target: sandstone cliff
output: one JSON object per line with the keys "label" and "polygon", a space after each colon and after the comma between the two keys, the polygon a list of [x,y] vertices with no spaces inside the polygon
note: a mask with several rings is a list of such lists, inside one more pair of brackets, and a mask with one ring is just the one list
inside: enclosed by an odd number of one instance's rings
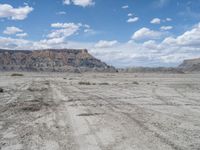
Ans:
{"label": "sandstone cliff", "polygon": [[106,71],[111,72],[116,71],[115,68],[104,63],[90,55],[87,50],[83,49],[84,50],[66,49],[48,49],[46,50],[25,51],[13,50],[0,50],[0,70],[3,71],[53,71],[64,72],[69,71],[74,72],[79,71],[77,72],[88,71]]}

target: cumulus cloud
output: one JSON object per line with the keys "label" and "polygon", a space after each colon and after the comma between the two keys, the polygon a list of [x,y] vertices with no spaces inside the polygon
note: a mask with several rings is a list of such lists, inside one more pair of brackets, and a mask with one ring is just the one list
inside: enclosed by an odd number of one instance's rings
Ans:
{"label": "cumulus cloud", "polygon": [[185,33],[175,38],[174,37],[170,37],[164,38],[166,39],[162,42],[165,44],[176,46],[189,46],[198,47],[200,48],[200,22],[199,24],[194,26],[193,29],[190,30],[185,32]]}
{"label": "cumulus cloud", "polygon": [[2,32],[5,34],[10,35],[15,34],[19,32],[23,32],[23,30],[14,26],[10,26],[12,27],[6,27],[6,29]]}
{"label": "cumulus cloud", "polygon": [[126,21],[129,23],[137,22],[139,19],[138,17],[132,17],[134,18],[130,18]]}
{"label": "cumulus cloud", "polygon": [[159,29],[163,30],[167,31],[165,30],[170,30],[174,28],[171,26],[163,26]]}
{"label": "cumulus cloud", "polygon": [[160,24],[161,23],[161,19],[157,18],[153,18],[155,19],[152,19],[150,23],[155,24]]}
{"label": "cumulus cloud", "polygon": [[0,18],[7,18],[13,20],[23,20],[27,18],[28,15],[32,10],[33,12],[33,8],[28,6],[19,7],[17,8],[13,8],[11,5],[7,4],[0,4]]}
{"label": "cumulus cloud", "polygon": [[153,39],[157,39],[161,38],[162,34],[162,33],[158,31],[151,30],[148,28],[144,27],[138,30],[132,35],[132,39],[135,40],[140,40]]}
{"label": "cumulus cloud", "polygon": [[118,43],[119,42],[115,40],[113,41],[108,41],[100,40],[99,42],[95,44],[95,47],[98,48],[106,48],[111,47]]}
{"label": "cumulus cloud", "polygon": [[91,6],[95,4],[96,3],[92,0],[64,0],[63,3],[63,4],[68,5],[72,4],[83,7]]}

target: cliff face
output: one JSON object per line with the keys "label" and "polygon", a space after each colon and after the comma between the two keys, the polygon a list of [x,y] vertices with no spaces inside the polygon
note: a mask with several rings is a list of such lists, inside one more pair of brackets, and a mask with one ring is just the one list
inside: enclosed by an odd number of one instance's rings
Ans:
{"label": "cliff face", "polygon": [[50,49],[46,50],[24,51],[4,50],[0,50],[0,70],[3,71],[15,70],[18,71],[57,71],[61,72],[70,71],[74,72],[75,71],[111,71],[115,71],[115,68],[108,65],[95,58],[91,55],[89,54],[87,50],[83,49],[84,50],[64,49],[57,50],[53,49]]}
{"label": "cliff face", "polygon": [[184,60],[183,63],[178,67],[180,68],[184,71],[193,72],[199,72],[200,70],[200,58],[196,58],[198,59],[194,59]]}

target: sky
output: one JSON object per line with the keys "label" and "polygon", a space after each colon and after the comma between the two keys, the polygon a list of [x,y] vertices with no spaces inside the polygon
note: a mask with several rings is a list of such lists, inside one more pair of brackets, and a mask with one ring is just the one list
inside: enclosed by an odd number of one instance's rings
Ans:
{"label": "sky", "polygon": [[188,59],[200,57],[200,0],[0,0],[0,49],[30,50],[34,50],[52,48],[60,48],[87,49],[95,57],[111,65],[118,67],[147,66],[150,67],[160,67],[158,66],[173,67],[179,65],[184,59]]}

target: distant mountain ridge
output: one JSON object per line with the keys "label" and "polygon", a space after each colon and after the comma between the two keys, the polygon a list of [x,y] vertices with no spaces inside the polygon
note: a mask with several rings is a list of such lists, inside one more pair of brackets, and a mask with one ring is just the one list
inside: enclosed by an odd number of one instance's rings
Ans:
{"label": "distant mountain ridge", "polygon": [[77,72],[88,71],[102,71],[115,72],[116,70],[114,67],[110,66],[103,62],[102,62],[94,57],[90,54],[88,52],[86,49],[56,49],[34,50],[35,51],[27,50],[8,50],[0,49],[0,71],[43,71],[68,72],[66,71],[74,72],[79,71]]}
{"label": "distant mountain ridge", "polygon": [[134,73],[184,73],[180,68],[166,67],[153,67],[155,68],[149,67],[130,67],[132,68],[119,69],[119,72]]}

